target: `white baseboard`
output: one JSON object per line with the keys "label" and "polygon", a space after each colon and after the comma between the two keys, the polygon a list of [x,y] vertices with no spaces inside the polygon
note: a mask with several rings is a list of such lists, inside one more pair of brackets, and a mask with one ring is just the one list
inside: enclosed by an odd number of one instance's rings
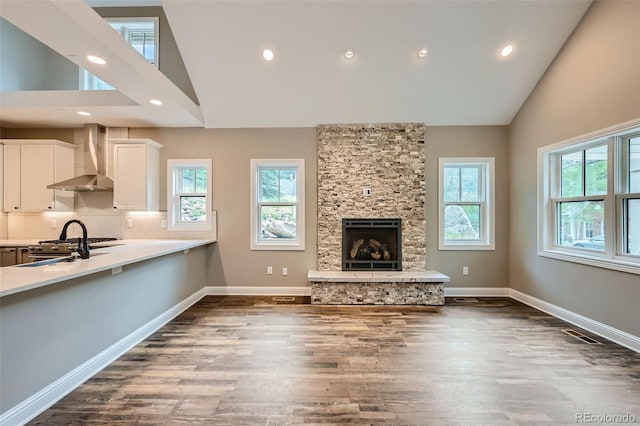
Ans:
{"label": "white baseboard", "polygon": [[205,287],[153,319],[57,380],[4,413],[0,417],[0,426],[23,425],[50,407],[97,373],[184,311],[206,295]]}
{"label": "white baseboard", "polygon": [[[311,287],[265,287],[243,286],[205,286],[206,295],[223,295],[246,296],[279,296],[283,295],[296,296],[311,296]],[[509,289],[500,287],[444,287],[445,297],[509,297]]]}
{"label": "white baseboard", "polygon": [[510,292],[509,297],[570,323],[632,350],[636,352],[640,352],[640,337],[625,332],[605,324],[581,315],[558,306],[510,288]]}
{"label": "white baseboard", "polygon": [[255,296],[311,296],[311,287],[264,287],[242,286],[208,286],[204,288],[206,295]]}
{"label": "white baseboard", "polygon": [[444,293],[445,297],[509,297],[509,288],[505,287],[448,287],[445,285],[444,289]]}

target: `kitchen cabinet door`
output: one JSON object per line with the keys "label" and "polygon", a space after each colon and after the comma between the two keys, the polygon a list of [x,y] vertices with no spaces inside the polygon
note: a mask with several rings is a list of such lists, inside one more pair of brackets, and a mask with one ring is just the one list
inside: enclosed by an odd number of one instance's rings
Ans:
{"label": "kitchen cabinet door", "polygon": [[74,207],[74,193],[66,191],[54,191],[46,187],[57,181],[73,177],[74,169],[74,145],[55,140],[12,140],[4,139],[4,155],[3,168],[4,188],[3,211],[72,211]]}
{"label": "kitchen cabinet door", "polygon": [[[56,145],[54,148],[54,182],[58,182],[69,179],[74,177],[74,150]],[[57,190],[53,191],[54,197],[54,211],[73,211],[74,209],[75,192],[71,191]]]}
{"label": "kitchen cabinet door", "polygon": [[54,194],[52,190],[47,189],[47,185],[54,183],[54,145],[23,145],[21,155],[21,210],[34,211],[53,210],[54,204]]}
{"label": "kitchen cabinet door", "polygon": [[4,192],[3,209],[6,211],[15,211],[20,210],[21,206],[20,198],[21,188],[21,145],[4,145]]}
{"label": "kitchen cabinet door", "polygon": [[123,143],[113,143],[113,152],[114,208],[125,210],[145,210],[154,211],[159,209],[159,150],[160,144],[149,140],[136,140],[130,139]]}

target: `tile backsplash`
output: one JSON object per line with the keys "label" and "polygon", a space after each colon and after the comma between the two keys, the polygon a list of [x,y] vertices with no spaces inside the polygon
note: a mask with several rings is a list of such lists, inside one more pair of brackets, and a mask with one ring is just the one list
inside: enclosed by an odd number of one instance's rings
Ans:
{"label": "tile backsplash", "polygon": [[0,239],[7,239],[8,231],[8,223],[7,225],[8,218],[8,214],[4,212],[0,212]]}
{"label": "tile backsplash", "polygon": [[[3,213],[0,217],[0,238],[7,239],[57,239],[65,222],[72,219],[77,219],[85,223],[91,237],[113,237],[121,239],[216,239],[217,216],[214,210],[213,215],[213,231],[184,232],[168,231],[166,228],[167,212],[134,212],[112,211],[104,209],[80,209],[75,212],[17,212]],[[68,238],[81,236],[81,228],[75,225],[68,228]],[[6,235],[1,235],[2,221],[6,221]]]}

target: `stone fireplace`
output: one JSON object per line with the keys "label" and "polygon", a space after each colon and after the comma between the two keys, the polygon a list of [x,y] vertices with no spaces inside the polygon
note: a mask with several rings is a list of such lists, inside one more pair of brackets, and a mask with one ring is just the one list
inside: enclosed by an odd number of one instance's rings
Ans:
{"label": "stone fireplace", "polygon": [[343,218],[342,223],[342,270],[346,271],[359,270],[375,270],[398,271],[402,270],[402,248],[401,219],[397,218]]}
{"label": "stone fireplace", "polygon": [[425,125],[420,123],[392,123],[388,124],[338,125],[322,125],[318,127],[318,221],[317,248],[318,254],[317,269],[324,271],[339,271],[343,270],[342,220],[352,218],[396,218],[401,220],[401,251],[397,254],[402,263],[402,271],[424,271],[426,267],[425,166]]}
{"label": "stone fireplace", "polygon": [[317,271],[309,271],[308,279],[311,284],[311,302],[315,304],[405,304],[444,305],[443,283],[448,281],[448,277],[436,271],[426,271],[425,160],[425,126],[420,123],[392,123],[388,124],[343,125],[322,125],[318,127],[318,178]]}

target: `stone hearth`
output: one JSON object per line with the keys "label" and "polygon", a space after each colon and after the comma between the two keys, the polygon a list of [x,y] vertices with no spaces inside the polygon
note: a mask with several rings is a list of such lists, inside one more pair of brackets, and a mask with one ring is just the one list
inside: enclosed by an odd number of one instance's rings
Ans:
{"label": "stone hearth", "polygon": [[338,271],[334,272],[316,271],[309,271],[308,279],[311,283],[311,304],[360,304],[389,305],[444,305],[444,282],[449,282],[449,277],[436,271],[410,272],[358,272]]}

